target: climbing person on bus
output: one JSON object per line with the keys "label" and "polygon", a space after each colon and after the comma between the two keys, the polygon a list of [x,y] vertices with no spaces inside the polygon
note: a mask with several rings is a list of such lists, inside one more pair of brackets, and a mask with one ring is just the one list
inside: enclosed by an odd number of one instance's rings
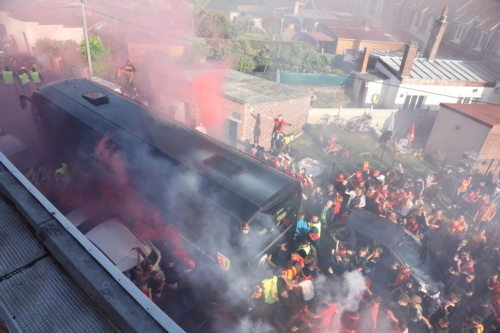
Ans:
{"label": "climbing person on bus", "polygon": [[285,126],[292,126],[294,125],[288,123],[283,119],[283,115],[281,114],[276,118],[270,118],[272,117],[263,116],[263,117],[268,119],[274,121],[274,125],[271,142],[271,150],[273,150],[280,151],[283,145],[284,134],[284,130]]}

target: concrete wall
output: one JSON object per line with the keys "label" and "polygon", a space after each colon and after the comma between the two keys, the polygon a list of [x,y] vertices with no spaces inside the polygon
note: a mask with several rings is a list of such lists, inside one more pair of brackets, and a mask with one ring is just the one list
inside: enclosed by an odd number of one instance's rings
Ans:
{"label": "concrete wall", "polygon": [[[459,97],[481,98],[481,101],[487,102],[491,99],[495,87],[481,87],[459,86],[422,85],[408,84],[401,84],[399,80],[388,70],[377,61],[376,68],[390,78],[389,83],[391,85],[386,86],[386,90],[381,99],[386,107],[391,108],[396,108],[403,105],[407,95],[411,95],[426,96],[426,98],[424,106],[435,110],[439,110],[439,103],[456,103]],[[500,96],[497,98],[500,100]],[[472,91],[477,90],[477,92]]]}
{"label": "concrete wall", "polygon": [[387,50],[392,51],[404,51],[404,43],[399,44],[393,43],[376,42],[366,41],[362,41],[344,40],[340,39],[336,41],[336,45],[335,54],[343,55],[347,49],[355,49],[362,50],[367,46],[370,50],[374,50],[385,51]]}
{"label": "concrete wall", "polygon": [[[62,40],[73,40],[78,43],[83,39],[83,28],[66,28],[61,25],[41,25],[36,22],[23,22],[8,16],[8,13],[4,12],[0,12],[0,22],[6,26],[7,32],[8,34],[12,34],[17,41],[19,52],[28,52],[32,53],[32,49],[35,45],[36,39],[48,38]],[[24,38],[23,33],[26,34],[26,38],[28,43],[29,49],[27,47]]]}
{"label": "concrete wall", "polygon": [[474,151],[479,152],[490,132],[490,128],[475,121],[445,108],[441,108],[439,112],[424,150],[425,153],[436,155],[441,159],[446,159],[451,163],[455,163],[462,159],[462,153],[469,151]]}

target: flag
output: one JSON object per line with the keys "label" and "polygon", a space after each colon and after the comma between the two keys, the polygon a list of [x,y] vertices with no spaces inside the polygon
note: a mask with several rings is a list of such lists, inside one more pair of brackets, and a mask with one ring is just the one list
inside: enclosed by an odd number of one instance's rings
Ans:
{"label": "flag", "polygon": [[381,135],[379,142],[384,144],[391,139],[393,134],[395,123],[394,116],[394,112],[392,112],[388,119],[385,121],[383,129],[384,130]]}
{"label": "flag", "polygon": [[415,125],[413,124],[408,134],[408,137],[407,138],[409,143],[412,143],[410,142],[414,141],[415,137]]}

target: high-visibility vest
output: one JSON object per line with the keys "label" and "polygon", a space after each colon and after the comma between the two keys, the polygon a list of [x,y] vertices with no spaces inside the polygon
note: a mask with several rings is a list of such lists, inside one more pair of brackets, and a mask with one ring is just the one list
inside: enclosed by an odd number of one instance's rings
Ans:
{"label": "high-visibility vest", "polygon": [[37,84],[35,83],[40,83],[41,81],[40,75],[39,72],[31,72],[30,74],[34,83]]}
{"label": "high-visibility vest", "polygon": [[13,72],[11,71],[3,71],[2,74],[3,80],[5,84],[12,84],[16,83],[14,81]]}
{"label": "high-visibility vest", "polygon": [[317,234],[319,238],[321,235],[321,228],[322,226],[320,221],[319,221],[315,223],[314,222],[310,222],[310,228],[316,227],[318,230]]}
{"label": "high-visibility vest", "polygon": [[484,329],[483,325],[481,324],[471,324],[463,330],[463,333],[469,333],[471,329],[476,328],[478,332],[478,333],[482,333]]}
{"label": "high-visibility vest", "polygon": [[22,73],[24,74],[19,75],[19,79],[21,80],[22,85],[25,85],[29,83],[30,81],[30,80],[27,74],[26,73]]}
{"label": "high-visibility vest", "polygon": [[71,177],[68,168],[67,164],[63,163],[62,162],[62,167],[56,170],[55,173],[56,178],[58,174],[61,174],[64,178],[66,184],[70,183],[71,181]]}
{"label": "high-visibility vest", "polygon": [[265,303],[272,304],[276,302],[276,300],[272,297],[271,288],[272,283],[274,282],[274,286],[272,288],[276,297],[278,296],[278,285],[277,287],[278,277],[274,275],[272,279],[266,279],[262,280],[263,290],[264,288],[264,293]]}
{"label": "high-visibility vest", "polygon": [[297,249],[297,251],[304,250],[306,253],[306,255],[310,255],[312,252],[310,244],[309,243],[306,247],[301,247],[300,245]]}

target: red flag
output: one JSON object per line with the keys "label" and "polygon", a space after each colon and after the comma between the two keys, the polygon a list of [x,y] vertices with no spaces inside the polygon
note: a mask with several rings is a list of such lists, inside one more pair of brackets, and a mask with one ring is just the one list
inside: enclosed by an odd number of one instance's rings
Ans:
{"label": "red flag", "polygon": [[415,135],[415,125],[413,124],[409,132],[408,137],[408,142],[410,142],[414,141]]}

